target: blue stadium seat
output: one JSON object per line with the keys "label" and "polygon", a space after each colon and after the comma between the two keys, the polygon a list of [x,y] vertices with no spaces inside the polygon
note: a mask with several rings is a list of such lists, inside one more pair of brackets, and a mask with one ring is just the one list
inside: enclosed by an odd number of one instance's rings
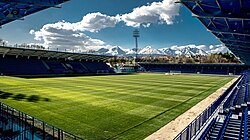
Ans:
{"label": "blue stadium seat", "polygon": [[31,59],[24,58],[6,57],[4,58],[0,57],[0,73],[2,73],[8,75],[29,75],[44,74],[48,74],[50,73],[39,59],[35,59],[29,58]]}
{"label": "blue stadium seat", "polygon": [[46,63],[49,67],[53,73],[58,74],[64,74],[69,72],[65,66],[60,61],[54,60],[47,60],[45,61]]}
{"label": "blue stadium seat", "polygon": [[[192,136],[202,140],[241,140],[248,140],[250,132],[250,120],[248,116],[248,111],[250,107],[249,98],[249,81],[250,73],[244,73],[231,87],[227,89],[225,93],[220,97],[209,107],[203,112],[186,128],[174,139],[179,140],[186,136],[186,139],[190,140]],[[214,113],[209,110],[215,111],[217,107],[221,112],[212,114]],[[211,114],[207,116],[203,114]],[[207,122],[208,124],[204,123],[200,122]],[[195,135],[200,133],[202,135]],[[194,123],[196,125],[190,125]],[[193,132],[193,128],[196,130]],[[200,126],[204,125],[204,127]],[[211,119],[208,118],[213,118]]]}
{"label": "blue stadium seat", "polygon": [[5,57],[0,57],[0,74],[3,75],[41,75],[62,74],[83,74],[110,73],[115,73],[106,63],[99,61],[101,62],[93,61],[82,61],[84,62],[76,61],[70,61],[50,59],[43,59],[31,58],[33,57],[27,58],[19,57],[17,58],[13,56],[7,56]]}

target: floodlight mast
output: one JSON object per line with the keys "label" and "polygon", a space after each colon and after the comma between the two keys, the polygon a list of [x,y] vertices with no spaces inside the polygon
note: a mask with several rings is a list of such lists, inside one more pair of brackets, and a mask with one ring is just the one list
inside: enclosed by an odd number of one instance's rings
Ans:
{"label": "floodlight mast", "polygon": [[137,30],[136,28],[133,32],[133,36],[135,39],[135,46],[136,44],[135,53],[136,53],[135,56],[135,64],[137,62],[138,56],[138,39],[140,36],[138,28]]}

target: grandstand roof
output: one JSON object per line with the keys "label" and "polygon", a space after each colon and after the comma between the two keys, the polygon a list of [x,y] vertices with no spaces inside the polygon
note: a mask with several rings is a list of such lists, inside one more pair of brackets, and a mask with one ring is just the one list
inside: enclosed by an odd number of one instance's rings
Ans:
{"label": "grandstand roof", "polygon": [[150,65],[174,65],[183,66],[181,65],[186,66],[184,65],[193,66],[240,66],[240,67],[244,66],[244,64],[230,63],[185,63],[181,64],[177,63],[162,63],[152,62],[154,63],[150,62],[139,62],[139,64],[145,65],[149,64]]}
{"label": "grandstand roof", "polygon": [[208,30],[212,33],[240,59],[244,64],[250,65],[250,8],[250,0],[179,0],[179,2],[185,5],[193,14],[193,16],[198,18]]}
{"label": "grandstand roof", "polygon": [[58,5],[67,1],[70,1],[68,0],[0,0],[0,26],[1,26],[12,21],[16,20],[20,19],[19,20],[26,16],[37,12],[51,7],[59,7]]}
{"label": "grandstand roof", "polygon": [[54,51],[48,50],[36,49],[18,48],[10,47],[6,47],[0,46],[0,56],[1,54],[3,58],[4,57],[8,55],[19,57],[20,56],[29,57],[46,58],[62,59],[73,60],[88,60],[105,61],[113,56],[110,56],[97,55],[89,54],[78,53],[66,52]]}

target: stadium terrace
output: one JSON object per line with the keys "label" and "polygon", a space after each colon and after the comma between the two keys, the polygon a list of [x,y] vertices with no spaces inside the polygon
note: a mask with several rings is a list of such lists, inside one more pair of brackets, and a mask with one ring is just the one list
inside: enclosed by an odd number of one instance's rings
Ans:
{"label": "stadium terrace", "polygon": [[[181,3],[191,11],[196,18],[237,57],[243,63],[239,64],[177,64],[137,62],[137,52],[133,63],[122,67],[108,63],[110,59],[115,59],[115,57],[109,56],[46,50],[41,45],[36,48],[24,48],[0,46],[0,139],[7,140],[78,140],[87,139],[92,140],[115,139],[148,139],[163,139],[186,140],[220,140],[224,139],[231,140],[249,140],[250,128],[249,112],[250,104],[249,84],[250,74],[250,53],[249,49],[250,31],[250,0],[180,0],[175,3]],[[61,4],[72,1],[64,0],[14,0],[10,1],[0,0],[0,26],[2,26],[48,8],[61,8]],[[195,111],[200,115],[187,116],[193,120],[189,122],[184,120],[186,113],[194,113],[190,110],[196,107],[203,111]],[[139,30],[135,30],[133,35],[136,39],[136,51],[138,46]],[[184,129],[175,129],[179,118],[182,123]],[[176,130],[172,136],[167,133],[172,130]],[[206,101],[207,106],[201,106]],[[173,125],[167,130],[163,128],[169,128],[169,124]]]}

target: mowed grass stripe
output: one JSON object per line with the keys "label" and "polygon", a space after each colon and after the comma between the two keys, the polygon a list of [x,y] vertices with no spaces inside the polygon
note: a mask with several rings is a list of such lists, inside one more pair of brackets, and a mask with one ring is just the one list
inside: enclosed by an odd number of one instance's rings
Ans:
{"label": "mowed grass stripe", "polygon": [[[194,84],[200,85],[205,84],[205,85],[209,83],[213,84],[216,82],[213,82],[213,78],[210,78],[205,76],[202,78],[206,77],[204,78],[208,78],[210,79],[206,79],[204,83],[202,82],[204,81],[200,81],[200,78],[198,81],[194,81],[194,79],[191,81],[178,81],[180,82],[176,81],[178,80],[172,79],[173,80],[167,79],[169,81],[167,81],[168,83],[183,84],[190,85],[188,84],[192,84],[196,85]],[[137,79],[134,80],[130,79],[127,81],[122,80],[124,79],[116,79],[118,80],[111,79],[112,83],[116,82],[119,83],[123,83],[137,85],[135,84],[141,83],[141,80]],[[59,79],[63,81],[62,82],[66,81],[69,82],[71,81],[76,82],[89,82],[94,81],[87,78],[83,78],[85,79],[76,79],[72,80],[66,79]],[[152,85],[152,81],[154,84],[166,84],[164,83],[168,84],[165,81],[163,82],[156,80],[158,79],[155,79],[151,80],[143,80],[143,83],[151,83]],[[108,77],[106,76],[104,77],[100,76],[101,78],[96,80],[95,83],[98,82],[110,82],[110,79],[102,79]],[[58,83],[55,78],[53,81],[55,81],[49,84],[51,84],[55,83],[54,84],[58,85]],[[165,77],[167,77],[166,75]]]}
{"label": "mowed grass stripe", "polygon": [[[99,93],[95,91],[97,90],[95,89],[93,90],[94,87],[92,87],[88,85],[89,88],[92,89],[92,92],[90,93]],[[119,90],[120,89],[116,90],[116,95],[124,95],[123,93],[119,93],[123,91],[119,91]],[[102,87],[100,88],[104,88],[100,90],[108,91],[107,90],[107,88]],[[67,96],[62,96],[65,98],[69,98],[69,100],[71,96],[69,95]],[[70,88],[67,89],[71,91],[72,90],[73,94],[74,92],[73,91],[75,91]],[[126,93],[127,91],[128,90],[129,92],[130,89],[126,89]],[[147,96],[144,95],[140,95],[145,97]],[[195,93],[195,91],[192,91],[192,93]],[[86,88],[83,90],[86,91]],[[147,93],[151,93],[153,92],[149,92]],[[125,95],[126,96],[128,94],[125,94]],[[110,92],[109,96],[111,94]],[[138,95],[134,96],[137,97],[137,96]],[[153,88],[155,89],[154,86]],[[123,88],[122,90],[124,90]],[[134,90],[133,88],[132,90]],[[186,88],[185,90],[187,90]],[[62,95],[64,95],[63,93]],[[102,93],[101,95],[103,95]],[[88,90],[87,91],[88,93]]]}
{"label": "mowed grass stripe", "polygon": [[[109,86],[106,87],[106,88],[102,86],[101,88],[100,86],[100,90],[103,90],[106,89],[104,90],[108,89]],[[160,88],[159,88],[151,87],[157,90],[162,89]],[[88,91],[91,92],[93,91],[89,90],[86,90],[86,87],[85,89],[87,93]],[[133,89],[125,89],[128,90],[135,90]],[[137,87],[137,89],[140,89],[140,87]],[[69,88],[69,90],[72,90],[72,88]],[[117,89],[118,91],[120,90],[118,89]],[[89,83],[88,86],[89,88]],[[127,86],[130,87],[132,86]],[[103,84],[102,82],[101,84]],[[92,88],[91,86],[90,88]],[[151,93],[150,91],[149,93]],[[107,83],[106,82],[106,84],[107,84]],[[56,87],[55,86],[55,88],[56,88]],[[58,88],[59,88],[59,87],[58,86]],[[202,86],[202,88],[203,88],[203,87]],[[64,89],[64,91],[65,91],[65,90]],[[75,90],[74,89],[74,91],[75,91]],[[164,91],[164,90],[163,89],[163,91]],[[95,92],[94,91],[94,93],[95,93]]]}
{"label": "mowed grass stripe", "polygon": [[[113,82],[117,81],[118,83],[122,82],[123,83],[129,83],[134,81],[138,81],[138,79],[132,80],[132,79],[127,80],[129,81],[125,81],[121,78],[116,80],[112,79],[111,81]],[[101,81],[109,82],[110,80],[108,76],[100,76],[100,78],[95,80],[100,81],[103,82]],[[161,84],[166,82],[158,82],[158,80],[156,79],[152,80],[149,80],[151,81],[145,80],[142,81],[145,82],[149,82],[153,83],[152,82]],[[213,76],[212,78],[207,76],[202,77],[207,79],[205,80],[206,84],[209,80],[210,78],[210,81],[213,81]],[[204,82],[200,81],[200,80],[195,82],[194,79],[196,78],[193,78],[191,83],[196,83],[201,84]],[[87,81],[88,83],[88,80],[92,81],[94,81],[89,79],[91,78],[83,78],[85,79],[80,79],[81,82]],[[170,82],[174,82],[178,83],[177,82],[178,79],[172,79],[173,80],[171,81],[169,80],[171,79],[166,79]],[[59,78],[62,82],[66,81],[70,81],[67,79],[63,78]],[[189,84],[191,82],[189,81],[181,81],[181,83],[185,83]],[[59,79],[53,79],[53,80],[55,84],[59,82],[56,81]],[[166,78],[170,77],[172,78],[172,76],[162,76],[164,77],[168,77]],[[78,81],[79,78],[73,80],[76,81],[74,82]],[[133,83],[131,84],[135,84],[137,83]],[[140,78],[139,81],[141,81]],[[131,78],[131,76],[129,77]]]}
{"label": "mowed grass stripe", "polygon": [[[169,120],[166,122],[169,122],[187,110],[200,101],[209,95],[208,93],[210,93],[216,89],[217,89],[216,85],[205,91],[187,100],[181,104],[179,104],[169,110],[170,109],[165,110],[165,111],[158,114],[154,117],[147,120],[143,123],[140,124],[125,131],[124,131],[116,136],[112,137],[111,139],[134,139],[142,139],[148,136],[147,134],[142,132],[144,131],[151,131],[151,133],[150,134],[156,131],[154,128],[159,127],[157,126],[162,125],[162,121]],[[224,80],[222,84],[224,85],[226,82],[226,80]],[[138,133],[143,135],[137,135]]]}
{"label": "mowed grass stripe", "polygon": [[[133,88],[137,88],[137,90],[140,86],[136,86],[132,87]],[[100,85],[104,85],[102,84],[104,83],[100,82],[99,81]],[[129,88],[131,89],[131,86],[132,85],[128,85]],[[100,88],[105,88],[106,87],[100,86]],[[91,84],[88,84],[88,88],[90,85]],[[108,83],[105,83],[106,86]],[[111,86],[113,85],[111,84],[110,84]],[[95,86],[96,88],[98,87],[96,86]],[[109,87],[108,85],[107,88]],[[182,88],[184,87],[183,85]],[[170,85],[169,83],[168,85]],[[144,85],[140,85],[142,86]],[[202,86],[201,88],[203,88]],[[103,89],[99,89],[101,90]],[[99,84],[98,83],[98,85],[99,85]],[[155,88],[154,87],[154,89],[155,89]],[[129,89],[128,88],[128,90],[129,90]],[[142,90],[143,90],[143,89],[142,88]]]}
{"label": "mowed grass stripe", "polygon": [[[139,88],[145,84],[140,84],[140,86],[134,86],[133,88],[133,85],[122,86],[121,84],[122,87],[120,88],[125,89],[123,88],[127,87],[129,88],[125,90],[134,90],[134,88],[137,89],[141,89]],[[105,83],[106,87],[100,86],[100,90],[105,89],[109,90],[108,89],[111,85],[111,89],[114,85],[110,84],[110,86],[106,84],[108,84],[109,83]],[[162,87],[156,88],[158,87],[153,87],[154,90],[160,90],[161,88]],[[86,85],[91,88],[89,83]],[[84,91],[85,89],[87,93],[88,91],[89,90],[85,88]],[[203,88],[207,88],[205,87],[199,86],[199,87]],[[167,89],[163,87],[163,91],[164,93],[164,89]],[[100,85],[103,85],[103,83],[100,83]],[[97,88],[97,86],[93,85],[94,86]],[[118,84],[117,87],[119,86],[120,87]],[[184,87],[185,86],[182,87],[183,89]],[[170,85],[169,83],[168,85]],[[181,84],[179,85],[181,86]],[[78,85],[77,87],[79,87]],[[177,87],[179,87],[178,85]],[[118,87],[117,89],[119,89]]]}
{"label": "mowed grass stripe", "polygon": [[70,77],[25,79],[9,77],[0,77],[0,91],[9,92],[15,94],[22,93],[28,96],[33,95],[38,95],[45,98],[49,98],[50,102],[42,101],[42,100],[35,103],[24,100],[20,101],[16,101],[11,98],[0,100],[39,118],[68,131],[79,135],[86,139],[107,139],[111,138],[126,139],[142,139],[165,124],[169,121],[207,96],[215,90],[233,78],[227,77],[181,75],[166,76],[162,74],[142,74],[137,75],[103,76]]}

